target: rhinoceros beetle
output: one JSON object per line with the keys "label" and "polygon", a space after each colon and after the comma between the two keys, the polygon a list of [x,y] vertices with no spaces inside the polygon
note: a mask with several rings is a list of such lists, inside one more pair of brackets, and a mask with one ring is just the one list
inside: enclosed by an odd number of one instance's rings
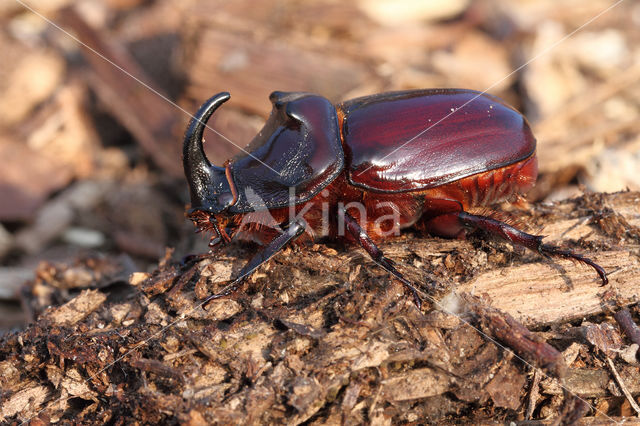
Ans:
{"label": "rhinoceros beetle", "polygon": [[570,258],[594,267],[604,284],[608,282],[604,269],[583,255],[542,242],[542,236],[531,235],[493,217],[469,213],[471,207],[490,206],[532,188],[537,176],[536,141],[524,116],[494,96],[469,90],[451,89],[427,89],[376,94],[333,105],[323,97],[308,93],[273,92],[269,97],[274,107],[263,128],[249,145],[245,154],[225,162],[223,166],[212,165],[203,151],[203,131],[206,123],[219,106],[230,98],[229,92],[219,93],[205,102],[191,121],[185,134],[183,152],[184,169],[190,188],[191,205],[187,214],[200,231],[212,231],[211,248],[238,235],[251,238],[265,246],[224,290],[207,298],[206,302],[230,294],[249,275],[286,245],[300,236],[340,238],[359,244],[376,263],[402,282],[412,294],[417,305],[421,304],[416,288],[395,267],[375,243],[410,226],[434,235],[459,238],[476,228],[548,256]]}

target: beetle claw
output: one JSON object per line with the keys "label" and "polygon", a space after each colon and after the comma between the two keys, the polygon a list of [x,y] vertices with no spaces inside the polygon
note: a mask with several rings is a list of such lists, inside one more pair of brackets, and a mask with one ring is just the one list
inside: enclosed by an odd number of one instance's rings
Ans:
{"label": "beetle claw", "polygon": [[418,310],[420,311],[422,306],[422,301],[419,295],[417,290],[414,286],[405,284],[403,283],[410,291],[412,294],[414,302]]}
{"label": "beetle claw", "polygon": [[540,244],[539,251],[542,255],[549,259],[552,256],[556,256],[574,260],[592,267],[598,274],[602,282],[602,286],[608,285],[608,278],[605,270],[599,265],[589,258],[586,257],[567,249],[563,249],[547,244]]}
{"label": "beetle claw", "polygon": [[209,296],[202,302],[202,306],[205,312],[212,301],[228,296],[237,291],[244,280],[233,280],[219,292],[215,294]]}
{"label": "beetle claw", "polygon": [[217,237],[212,237],[209,242],[208,245],[211,251],[212,250],[222,241],[222,238],[219,236],[215,236]]}

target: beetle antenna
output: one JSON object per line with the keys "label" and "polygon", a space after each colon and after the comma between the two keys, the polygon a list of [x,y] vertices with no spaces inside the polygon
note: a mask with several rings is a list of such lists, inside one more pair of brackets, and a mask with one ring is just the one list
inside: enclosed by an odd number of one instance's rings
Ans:
{"label": "beetle antenna", "polygon": [[203,204],[210,185],[213,172],[221,170],[224,172],[223,168],[217,167],[212,165],[206,156],[203,146],[203,139],[204,129],[208,120],[217,109],[221,105],[230,98],[229,92],[222,92],[208,99],[200,108],[190,122],[184,137],[183,150],[183,162],[185,174],[190,187],[192,207],[197,207]]}

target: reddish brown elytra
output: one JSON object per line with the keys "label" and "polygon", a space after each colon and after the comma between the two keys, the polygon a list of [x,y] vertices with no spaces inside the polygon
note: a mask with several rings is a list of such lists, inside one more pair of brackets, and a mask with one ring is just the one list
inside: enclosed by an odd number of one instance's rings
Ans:
{"label": "reddish brown elytra", "polygon": [[211,247],[242,234],[260,242],[265,246],[223,291],[208,298],[212,300],[229,294],[258,267],[298,236],[341,238],[360,244],[377,264],[392,274],[410,290],[418,307],[421,301],[414,285],[402,276],[375,243],[410,226],[443,237],[461,237],[471,230],[479,229],[545,255],[571,258],[594,267],[605,285],[608,281],[604,269],[589,259],[565,249],[542,243],[542,237],[528,234],[494,218],[467,213],[471,207],[490,206],[516,194],[522,194],[532,187],[537,177],[536,143],[526,119],[498,98],[470,90],[443,89],[385,93],[355,99],[334,106],[324,97],[307,93],[272,92],[273,110],[263,129],[250,144],[246,154],[225,162],[224,168],[212,165],[204,154],[202,138],[206,122],[220,105],[229,99],[229,93],[220,93],[205,102],[189,125],[184,140],[183,162],[191,196],[191,207],[188,214],[200,230],[213,231]]}

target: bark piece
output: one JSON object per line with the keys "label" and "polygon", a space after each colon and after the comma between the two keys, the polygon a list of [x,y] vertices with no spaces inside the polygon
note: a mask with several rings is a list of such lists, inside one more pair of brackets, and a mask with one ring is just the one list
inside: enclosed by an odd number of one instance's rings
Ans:
{"label": "bark piece", "polygon": [[45,314],[43,318],[48,320],[55,324],[69,326],[74,325],[99,308],[106,299],[106,295],[97,290],[84,290],[79,296],[50,312]]}
{"label": "bark piece", "polygon": [[622,338],[616,329],[611,324],[590,324],[585,327],[585,338],[595,347],[609,358],[614,359],[622,346]]}
{"label": "bark piece", "polygon": [[424,398],[439,395],[449,390],[452,381],[452,377],[446,373],[428,368],[416,369],[404,374],[390,378],[382,382],[382,395],[391,400],[396,401],[401,401]]}
{"label": "bark piece", "polygon": [[515,410],[520,406],[522,393],[526,382],[525,376],[511,363],[505,363],[487,386],[486,389],[496,406]]}
{"label": "bark piece", "polygon": [[[80,51],[89,65],[87,74],[89,83],[112,114],[134,135],[141,146],[157,165],[174,177],[181,177],[183,173],[180,162],[175,160],[180,157],[181,144],[175,142],[173,129],[179,125],[179,109],[160,91],[126,50],[111,40],[107,41],[101,33],[90,27],[84,19],[71,6],[59,11],[60,22],[75,33],[80,40],[102,55],[102,57],[85,48],[81,48]],[[117,67],[105,60],[105,58],[115,63]],[[141,84],[148,86],[141,88]]]}
{"label": "bark piece", "polygon": [[21,420],[27,420],[38,413],[39,409],[46,400],[49,394],[48,389],[44,386],[33,383],[26,383],[23,389],[15,393],[7,400],[0,405],[0,420],[4,421],[9,418],[18,414]]}
{"label": "bark piece", "polygon": [[[582,397],[601,397],[610,395],[609,384],[613,379],[609,371],[605,369],[598,370],[594,369],[580,368],[582,369],[568,369],[565,379],[565,386],[572,392]],[[621,376],[630,392],[635,395],[640,394],[640,379],[638,375],[639,371],[637,367],[627,366],[619,367]],[[562,394],[562,389],[558,382],[547,379],[542,381],[543,393],[558,395]]]}

